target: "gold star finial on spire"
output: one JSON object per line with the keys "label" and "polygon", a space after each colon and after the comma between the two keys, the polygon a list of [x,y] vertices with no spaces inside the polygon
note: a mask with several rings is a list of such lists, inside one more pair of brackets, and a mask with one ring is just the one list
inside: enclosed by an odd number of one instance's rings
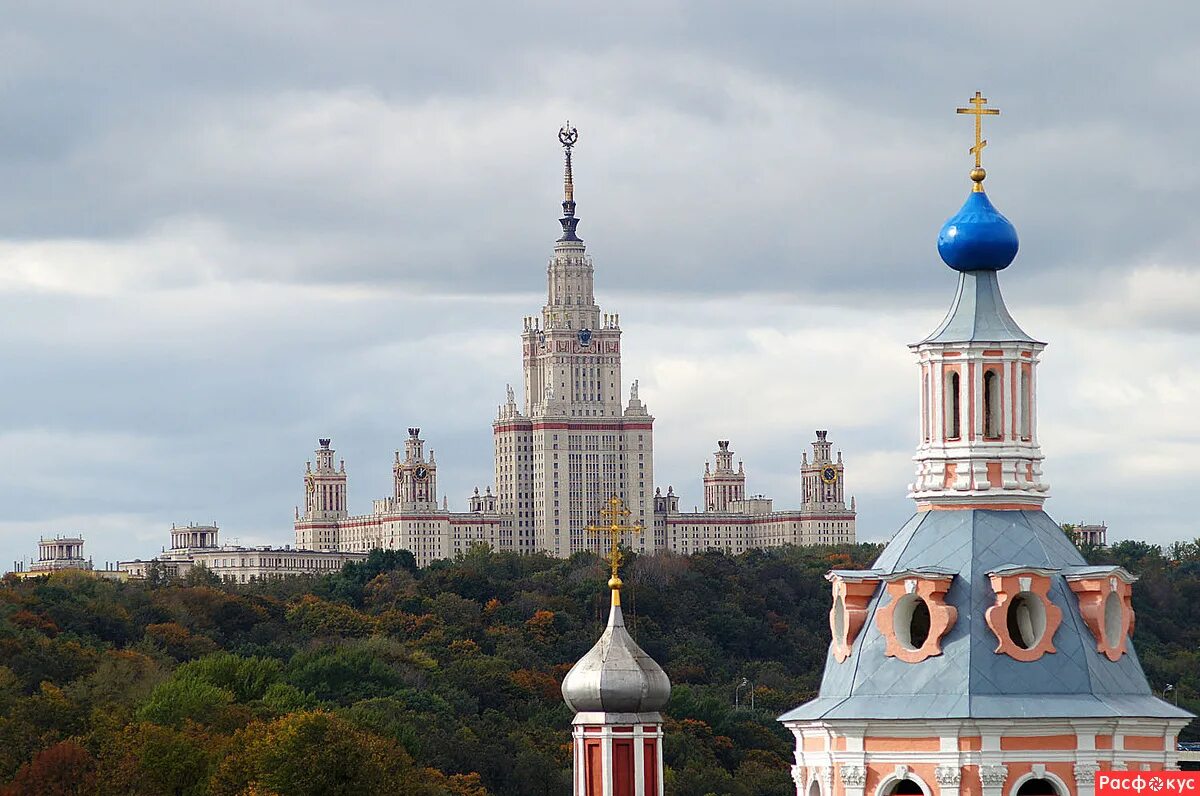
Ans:
{"label": "gold star finial on spire", "polygon": [[623,559],[619,546],[623,536],[627,533],[633,534],[640,533],[645,529],[639,525],[631,525],[624,522],[632,514],[620,497],[614,495],[607,501],[607,507],[600,510],[600,516],[607,524],[588,526],[585,530],[590,533],[607,534],[610,538],[610,550],[608,559],[611,567],[611,577],[608,585],[612,591],[612,605],[620,606],[620,590],[623,584],[619,576],[619,569]]}
{"label": "gold star finial on spire", "polygon": [[578,142],[578,133],[568,120],[558,133],[559,140],[564,148],[565,156],[564,189],[564,201],[573,202],[572,148]]}
{"label": "gold star finial on spire", "polygon": [[1000,115],[1000,109],[985,107],[988,101],[980,92],[976,91],[974,96],[968,100],[972,107],[956,109],[958,114],[968,114],[974,116],[975,136],[975,145],[968,151],[974,154],[975,164],[970,176],[975,184],[973,190],[978,193],[983,191],[982,183],[986,176],[986,172],[981,165],[981,153],[987,142],[982,136],[982,116],[987,115]]}

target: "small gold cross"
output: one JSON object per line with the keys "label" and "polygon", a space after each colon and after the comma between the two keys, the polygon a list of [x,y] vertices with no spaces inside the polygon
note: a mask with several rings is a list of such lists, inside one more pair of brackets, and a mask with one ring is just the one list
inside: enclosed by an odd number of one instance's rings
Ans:
{"label": "small gold cross", "polygon": [[975,191],[982,191],[982,182],[983,176],[981,164],[981,155],[983,148],[987,145],[987,141],[982,138],[982,116],[987,115],[1000,115],[1000,109],[985,107],[988,101],[980,92],[976,91],[974,96],[968,100],[972,107],[956,109],[958,114],[968,114],[974,116],[975,136],[975,145],[968,151],[974,154],[975,160],[975,169],[980,170],[979,179],[972,178],[976,182]]}
{"label": "small gold cross", "polygon": [[610,550],[608,559],[611,567],[611,578],[608,585],[614,592],[614,601],[618,599],[616,595],[622,584],[618,572],[623,559],[619,546],[625,533],[635,534],[644,531],[643,526],[626,524],[626,520],[631,514],[621,498],[615,495],[609,499],[606,508],[600,510],[600,517],[609,524],[587,526],[585,530],[590,533],[608,534],[610,538]]}

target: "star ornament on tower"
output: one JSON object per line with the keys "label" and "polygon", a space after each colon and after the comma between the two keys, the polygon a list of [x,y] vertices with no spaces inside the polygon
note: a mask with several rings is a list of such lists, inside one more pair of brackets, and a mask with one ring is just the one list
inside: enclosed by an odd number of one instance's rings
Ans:
{"label": "star ornament on tower", "polygon": [[611,577],[608,585],[613,592],[613,605],[619,605],[619,591],[623,584],[619,576],[619,569],[623,561],[619,546],[625,534],[635,534],[643,532],[644,528],[640,525],[626,523],[631,514],[620,497],[614,495],[609,500],[606,508],[599,510],[603,523],[585,528],[588,533],[605,534],[610,538],[610,549],[608,559],[611,569]]}

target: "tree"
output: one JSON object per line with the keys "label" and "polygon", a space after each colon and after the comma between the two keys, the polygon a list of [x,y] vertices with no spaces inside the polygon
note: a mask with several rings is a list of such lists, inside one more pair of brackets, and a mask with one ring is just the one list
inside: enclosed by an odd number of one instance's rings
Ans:
{"label": "tree", "polygon": [[91,792],[97,782],[96,761],[88,751],[73,741],[63,741],[37,752],[30,762],[21,767],[9,785],[0,787],[0,796],[79,796]]}
{"label": "tree", "polygon": [[148,700],[137,713],[139,719],[161,725],[179,727],[186,720],[202,723],[212,721],[220,710],[234,701],[234,696],[230,691],[215,686],[194,677],[176,676],[156,687]]}
{"label": "tree", "polygon": [[214,573],[203,563],[197,563],[188,570],[183,580],[188,586],[220,586],[222,582],[220,577]]}
{"label": "tree", "polygon": [[313,711],[294,713],[267,724],[255,724],[238,733],[234,752],[222,762],[213,778],[212,794],[233,796],[257,789],[289,796],[349,796],[368,793],[401,793],[413,796],[440,796],[446,792],[435,788],[414,764],[408,754],[397,743],[359,729],[331,713]]}

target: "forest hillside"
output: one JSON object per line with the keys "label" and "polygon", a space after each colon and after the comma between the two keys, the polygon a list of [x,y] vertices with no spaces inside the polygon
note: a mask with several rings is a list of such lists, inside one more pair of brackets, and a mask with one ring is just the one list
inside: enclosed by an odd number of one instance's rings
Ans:
{"label": "forest hillside", "polygon": [[[567,560],[479,551],[418,570],[408,552],[380,552],[331,576],[232,586],[199,569],[184,583],[115,583],[73,573],[0,585],[0,784],[0,794],[332,794],[399,793],[433,796],[558,796],[569,791],[570,714],[559,693],[561,678],[601,633],[608,606],[606,565],[588,553]],[[630,633],[667,670],[674,686],[666,727],[667,796],[761,796],[790,792],[791,742],[774,717],[815,694],[828,645],[829,568],[868,567],[879,548],[860,545],[835,548],[785,548],[742,554],[628,556],[624,605]],[[1200,709],[1200,553],[1194,544],[1160,548],[1130,541],[1088,554],[1093,560],[1119,562],[1142,577],[1135,586],[1136,642],[1153,685],[1192,710]]]}

